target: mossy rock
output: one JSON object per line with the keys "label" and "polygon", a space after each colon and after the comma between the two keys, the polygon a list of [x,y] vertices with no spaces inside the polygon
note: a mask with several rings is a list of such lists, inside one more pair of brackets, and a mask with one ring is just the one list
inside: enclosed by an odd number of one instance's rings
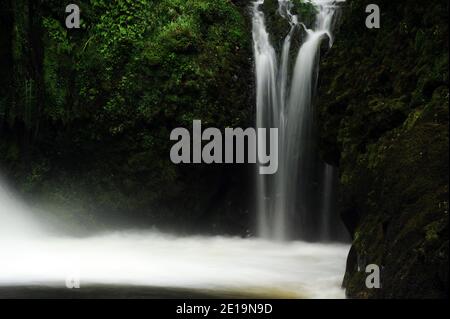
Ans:
{"label": "mossy rock", "polygon": [[[340,208],[342,217],[353,238],[352,250],[349,255],[344,283],[348,296],[354,298],[448,298],[448,256],[449,250],[448,227],[448,130],[448,42],[444,39],[448,33],[448,14],[441,1],[422,1],[427,10],[420,10],[405,1],[383,1],[377,4],[382,8],[382,29],[370,31],[364,27],[364,8],[370,1],[355,0],[344,4],[342,20],[334,47],[321,61],[317,106],[320,137],[321,153],[325,160],[340,165]],[[382,289],[367,289],[365,285],[365,264],[377,263],[381,268]]]}

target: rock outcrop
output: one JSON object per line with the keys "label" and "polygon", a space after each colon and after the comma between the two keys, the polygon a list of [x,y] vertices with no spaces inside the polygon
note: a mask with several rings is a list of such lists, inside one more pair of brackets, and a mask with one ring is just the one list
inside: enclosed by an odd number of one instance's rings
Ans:
{"label": "rock outcrop", "polygon": [[[367,29],[365,7],[373,1],[349,0],[344,5],[342,18],[335,45],[321,62],[317,106],[322,157],[340,167],[340,213],[353,238],[344,281],[348,297],[353,298],[440,298],[448,296],[448,132],[448,2],[439,0],[410,2],[381,0],[377,1],[381,11],[381,29]],[[365,267],[369,264],[378,264],[381,269],[381,289],[367,289]]]}

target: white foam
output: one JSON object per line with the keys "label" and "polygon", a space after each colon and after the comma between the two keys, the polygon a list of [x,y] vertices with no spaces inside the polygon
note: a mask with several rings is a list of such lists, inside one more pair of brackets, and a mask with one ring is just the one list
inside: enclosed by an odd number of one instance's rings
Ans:
{"label": "white foam", "polygon": [[344,298],[344,292],[340,287],[345,265],[345,259],[348,249],[348,245],[312,244],[301,242],[279,243],[256,239],[227,238],[219,237],[177,237],[154,233],[116,233],[100,236],[81,239],[49,237],[39,237],[33,240],[1,240],[0,245],[0,285],[4,286],[37,284],[64,285],[67,278],[75,276],[80,279],[81,285],[101,284],[138,285],[144,286],[197,289],[261,294],[268,297],[319,298]]}

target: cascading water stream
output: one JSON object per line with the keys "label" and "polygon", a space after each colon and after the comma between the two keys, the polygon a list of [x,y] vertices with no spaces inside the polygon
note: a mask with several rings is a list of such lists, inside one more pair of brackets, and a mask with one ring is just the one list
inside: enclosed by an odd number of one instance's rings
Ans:
{"label": "cascading water stream", "polygon": [[[44,287],[44,293],[56,288],[66,290],[67,279],[77,276],[81,283],[80,293],[94,293],[100,285],[109,285],[118,292],[119,297],[127,295],[127,289],[138,286],[153,289],[157,298],[163,289],[173,289],[177,298],[185,297],[185,291],[203,291],[206,295],[227,297],[234,296],[301,298],[344,298],[344,292],[341,286],[348,246],[341,244],[304,243],[300,241],[280,242],[259,238],[250,238],[210,236],[178,236],[160,233],[156,231],[138,231],[128,230],[83,236],[68,235],[70,224],[60,222],[66,228],[56,230],[37,213],[14,197],[0,181],[0,298],[10,295],[10,290],[15,286],[30,296],[33,286]],[[307,161],[302,158],[305,148],[292,142],[300,136],[305,140],[310,129],[311,103],[316,56],[321,41],[328,32],[330,20],[329,14],[324,14],[314,31],[308,30],[308,36],[298,55],[293,78],[290,80],[290,56],[292,39],[300,26],[297,16],[291,14],[292,5],[291,1],[280,1],[279,14],[289,21],[290,29],[283,43],[281,65],[277,61],[277,56],[265,27],[264,15],[259,8],[263,0],[254,3],[253,29],[257,82],[258,127],[280,127],[283,155],[279,174],[273,179],[260,178],[258,185],[260,195],[260,231],[268,237],[286,238],[289,205],[295,195],[294,184],[291,180],[293,166]],[[332,188],[332,170],[327,170],[324,175],[327,185],[325,192]],[[323,206],[322,212],[327,216],[330,206]],[[298,173],[304,172],[300,166]]]}
{"label": "cascading water stream", "polygon": [[[263,128],[274,127],[279,128],[279,168],[275,176],[258,176],[258,224],[259,234],[265,238],[284,240],[292,237],[292,229],[288,226],[293,224],[293,215],[298,221],[297,229],[302,237],[307,233],[313,233],[321,222],[314,220],[323,217],[317,214],[317,218],[310,215],[321,209],[314,208],[315,193],[311,189],[314,180],[315,163],[317,159],[314,148],[314,111],[311,103],[316,83],[318,58],[320,46],[323,40],[328,38],[330,47],[333,41],[332,32],[337,5],[334,0],[310,0],[317,10],[314,26],[310,29],[300,22],[298,16],[291,13],[294,4],[288,0],[278,0],[278,14],[289,22],[290,28],[284,40],[279,57],[270,41],[262,6],[265,0],[258,0],[253,3],[253,34],[257,96],[257,127]],[[290,78],[289,62],[294,31],[304,29],[304,40],[298,52],[292,72],[292,78]]]}

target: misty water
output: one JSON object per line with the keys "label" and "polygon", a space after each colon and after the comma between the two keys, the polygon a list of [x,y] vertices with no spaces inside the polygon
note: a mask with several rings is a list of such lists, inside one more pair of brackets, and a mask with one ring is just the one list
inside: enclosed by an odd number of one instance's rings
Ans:
{"label": "misty water", "polygon": [[[51,232],[30,217],[36,213],[19,202],[2,184],[0,191],[0,295],[8,296],[7,290],[16,287],[32,287],[65,288],[67,280],[79,278],[81,294],[85,288],[103,285],[120,286],[123,291],[130,287],[140,287],[174,289],[183,289],[175,297],[183,297],[187,290],[208,295],[233,297],[338,298],[344,297],[341,283],[348,246],[341,244],[319,244],[300,242],[276,242],[255,238],[250,239],[200,236],[182,237],[154,232],[115,232],[80,238]],[[96,293],[90,288],[89,293]]]}
{"label": "misty water", "polygon": [[[258,126],[275,126],[281,128],[280,171],[274,180],[258,180],[260,238],[221,237],[217,236],[179,236],[151,231],[118,231],[82,237],[77,237],[48,230],[47,223],[39,220],[39,213],[25,205],[10,192],[0,180],[0,297],[11,296],[11,291],[20,291],[36,287],[44,288],[43,298],[53,289],[66,289],[66,283],[77,279],[80,283],[80,292],[95,295],[104,285],[126,292],[120,296],[133,297],[135,287],[152,289],[152,297],[160,297],[168,289],[173,291],[171,296],[182,298],[195,291],[203,296],[287,298],[344,298],[344,292],[341,286],[349,246],[345,244],[289,241],[289,215],[295,208],[295,196],[306,196],[299,199],[306,201],[308,195],[291,176],[303,174],[313,156],[308,157],[309,146],[293,142],[305,142],[311,133],[312,109],[311,101],[319,46],[324,38],[331,43],[331,29],[335,10],[334,1],[312,1],[318,8],[315,26],[308,30],[290,10],[290,1],[280,0],[279,14],[289,21],[291,28],[287,33],[280,59],[269,40],[260,6],[264,1],[256,1],[253,6],[253,30],[258,98]],[[326,239],[334,226],[331,214],[334,168],[323,164],[322,202],[310,214],[316,221],[318,239]],[[301,27],[305,30],[306,38],[297,55],[294,70],[288,71],[291,39]],[[303,227],[314,228],[305,221]]]}

